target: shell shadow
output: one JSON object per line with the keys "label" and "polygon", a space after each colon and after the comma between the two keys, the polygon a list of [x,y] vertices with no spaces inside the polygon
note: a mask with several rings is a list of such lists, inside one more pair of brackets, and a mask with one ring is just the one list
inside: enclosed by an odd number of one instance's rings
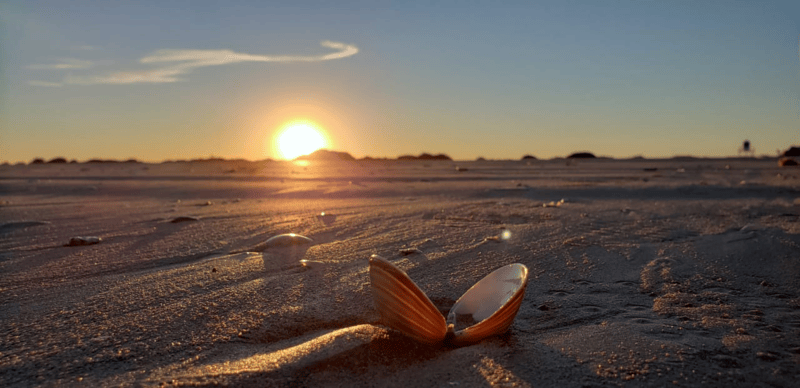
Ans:
{"label": "shell shadow", "polygon": [[377,367],[400,368],[422,363],[438,357],[442,354],[453,349],[444,346],[423,344],[413,341],[398,333],[389,333],[389,334],[375,338],[370,342],[334,356],[317,362],[308,366],[302,370],[296,372],[294,378],[300,381],[310,376],[327,372],[334,373],[345,370],[360,374],[367,373]]}

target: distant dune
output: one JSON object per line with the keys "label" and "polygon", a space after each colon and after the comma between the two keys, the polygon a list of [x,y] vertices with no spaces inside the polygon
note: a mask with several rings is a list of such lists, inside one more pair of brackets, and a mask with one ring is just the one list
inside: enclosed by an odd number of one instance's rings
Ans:
{"label": "distant dune", "polygon": [[[557,156],[541,159],[528,153],[519,159],[490,159],[479,157],[473,161],[481,162],[489,160],[496,161],[502,161],[521,160],[525,161],[540,160],[544,161],[548,160],[557,161],[566,159],[627,160],[665,160],[689,162],[699,160],[748,160],[754,158],[776,160],[781,157],[796,158],[800,155],[800,146],[792,146],[779,153],[778,158],[774,155],[746,156],[730,156],[724,157],[714,156],[676,155],[669,157],[645,157],[640,154],[632,157],[624,157],[596,156],[593,152],[584,151],[576,152],[566,156]],[[170,163],[232,164],[261,164],[275,161],[269,158],[255,161],[239,158],[230,159],[218,157],[188,159],[166,160],[159,162],[145,162],[132,158],[125,160],[94,158],[80,162],[74,159],[69,160],[63,157],[56,157],[49,160],[38,157],[26,163],[32,165],[76,163],[87,164],[147,164]],[[354,158],[349,152],[321,149],[312,153],[295,158],[294,160],[315,161],[392,161],[396,160],[403,161],[433,161],[431,160],[453,161],[454,159],[448,155],[443,153],[436,154],[424,153],[417,155],[402,155],[395,158],[380,156],[376,157],[370,156],[365,156],[359,159]],[[10,165],[9,161],[4,161],[1,165]],[[26,164],[25,162],[18,162],[17,164]]]}
{"label": "distant dune", "polygon": [[427,153],[423,153],[418,156],[408,155],[403,155],[396,158],[399,160],[453,160],[449,155],[443,154],[432,155]]}
{"label": "distant dune", "polygon": [[138,160],[134,159],[130,159],[123,161],[114,160],[110,159],[92,159],[86,162],[87,163],[140,163]]}
{"label": "distant dune", "polygon": [[324,149],[320,149],[310,154],[297,157],[295,160],[303,160],[326,161],[351,161],[356,160],[349,153],[345,152],[336,151],[332,151]]}

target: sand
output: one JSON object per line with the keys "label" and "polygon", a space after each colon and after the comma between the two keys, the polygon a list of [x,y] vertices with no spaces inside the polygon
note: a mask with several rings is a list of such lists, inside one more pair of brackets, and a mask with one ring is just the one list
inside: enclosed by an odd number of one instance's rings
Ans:
{"label": "sand", "polygon": [[[398,161],[232,164],[204,163],[1,166],[0,176],[0,386],[156,386],[165,385],[290,386],[669,386],[794,386],[800,376],[800,169],[778,168],[775,160],[607,160],[503,162]],[[381,325],[373,306],[368,273],[368,257],[377,253],[404,269],[443,313],[472,285],[497,267],[516,262],[526,264],[531,274],[522,307],[508,332],[468,347],[420,345]],[[281,233],[297,233],[315,240],[308,246],[266,247],[264,241]],[[73,236],[99,236],[100,244],[65,246]]]}

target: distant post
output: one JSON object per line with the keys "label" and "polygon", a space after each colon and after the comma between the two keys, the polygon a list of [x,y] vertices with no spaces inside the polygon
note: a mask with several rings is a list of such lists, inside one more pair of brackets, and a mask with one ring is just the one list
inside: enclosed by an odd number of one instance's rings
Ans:
{"label": "distant post", "polygon": [[740,148],[739,147],[738,154],[740,155],[744,154],[747,156],[753,157],[754,155],[754,148],[751,147],[751,144],[749,140],[745,140]]}

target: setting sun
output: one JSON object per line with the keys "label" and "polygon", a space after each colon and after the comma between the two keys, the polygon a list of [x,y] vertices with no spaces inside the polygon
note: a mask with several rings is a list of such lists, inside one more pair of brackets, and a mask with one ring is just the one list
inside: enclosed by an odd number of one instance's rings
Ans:
{"label": "setting sun", "polygon": [[284,159],[290,160],[302,155],[306,155],[326,146],[327,142],[322,130],[313,123],[308,121],[297,121],[286,124],[276,138],[276,146],[277,150]]}

